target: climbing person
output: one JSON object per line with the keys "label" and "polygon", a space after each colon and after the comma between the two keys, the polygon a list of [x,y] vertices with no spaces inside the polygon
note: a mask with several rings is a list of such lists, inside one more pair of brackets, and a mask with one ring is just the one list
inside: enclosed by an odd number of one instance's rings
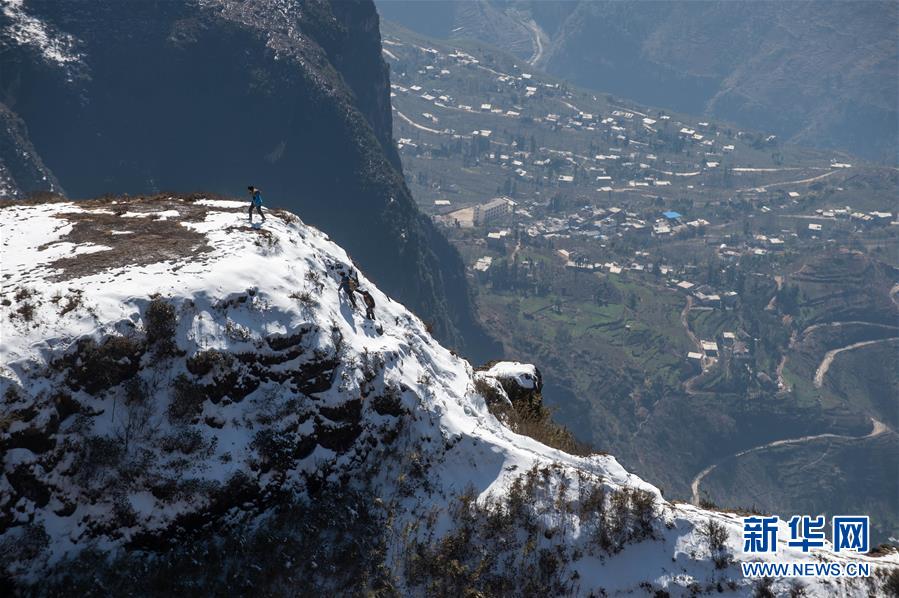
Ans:
{"label": "climbing person", "polygon": [[366,290],[359,289],[359,293],[362,295],[364,303],[366,307],[366,318],[372,320],[376,319],[374,314],[375,302],[372,295]]}
{"label": "climbing person", "polygon": [[341,273],[341,281],[339,287],[347,296],[353,308],[357,307],[355,296],[355,292],[358,284],[350,275],[345,272]]}
{"label": "climbing person", "polygon": [[261,208],[262,204],[262,198],[261,191],[253,186],[248,186],[248,191],[251,196],[251,203],[249,207],[249,219],[252,224],[254,207],[261,217],[263,222],[266,220]]}

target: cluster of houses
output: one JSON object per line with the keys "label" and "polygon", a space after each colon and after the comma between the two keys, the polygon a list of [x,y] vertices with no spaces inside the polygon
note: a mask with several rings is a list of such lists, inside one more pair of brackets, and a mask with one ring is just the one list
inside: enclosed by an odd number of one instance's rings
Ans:
{"label": "cluster of houses", "polygon": [[[688,125],[663,114],[651,116],[632,109],[613,108],[605,116],[582,110],[572,103],[576,98],[556,83],[541,82],[533,75],[516,68],[516,73],[504,73],[487,66],[470,54],[460,50],[447,52],[392,40],[385,39],[385,56],[400,61],[395,52],[398,46],[406,45],[415,57],[416,71],[394,73],[390,95],[416,98],[428,106],[402,117],[412,124],[418,119],[418,129],[456,139],[476,139],[485,142],[485,159],[509,170],[510,174],[521,179],[559,186],[574,185],[590,186],[602,191],[625,190],[634,191],[643,187],[670,186],[675,178],[684,181],[709,169],[717,168],[723,155],[735,150],[734,144],[720,141],[721,134],[714,125],[704,122]],[[608,148],[585,155],[547,148],[527,148],[497,140],[492,128],[461,131],[446,127],[440,112],[447,115],[460,112],[479,113],[507,119],[521,119],[556,130],[585,131],[595,135],[596,142],[609,143]],[[497,84],[495,90],[478,99],[456,99],[442,81],[461,69],[481,69]],[[657,143],[675,138],[701,149],[705,156],[699,163],[681,163],[658,159],[650,147],[654,137]],[[398,142],[401,150],[408,148],[418,151],[428,148],[426,143],[403,137]],[[629,175],[617,181],[613,170],[627,169]],[[558,109],[546,109],[547,97],[559,103]],[[642,172],[640,176],[632,176],[632,172]]]}
{"label": "cluster of houses", "polygon": [[747,336],[731,331],[723,331],[718,339],[699,340],[701,351],[689,351],[686,356],[687,361],[700,370],[705,370],[719,361],[722,357],[732,359],[738,362],[748,362],[752,360],[752,353],[750,344]]}
{"label": "cluster of houses", "polygon": [[809,222],[798,231],[802,236],[810,238],[820,238],[826,233],[844,234],[852,230],[864,230],[889,226],[899,226],[899,220],[892,212],[875,210],[867,212],[857,211],[847,206],[843,208],[825,209],[816,209],[814,216],[807,216],[814,221]]}
{"label": "cluster of houses", "polygon": [[[507,197],[496,197],[486,202],[454,210],[435,216],[435,221],[452,227],[469,228],[475,226],[489,226],[503,219],[512,213],[517,203]],[[435,200],[435,208],[449,208],[453,204],[448,200]]]}
{"label": "cluster of houses", "polygon": [[[738,260],[747,255],[763,256],[767,254],[783,252],[801,234],[785,229],[775,234],[756,234],[751,237],[737,238],[730,234],[719,236],[706,234],[709,221],[701,218],[690,219],[673,210],[662,211],[652,218],[615,206],[607,208],[587,205],[561,214],[546,209],[546,205],[531,201],[518,202],[501,195],[483,203],[447,212],[434,218],[445,225],[464,228],[477,226],[484,228],[483,244],[498,252],[507,251],[518,237],[512,233],[516,228],[521,236],[535,242],[546,241],[548,246],[556,246],[559,240],[596,240],[601,248],[609,238],[633,236],[662,240],[691,232],[713,245],[719,258],[725,262]],[[649,256],[647,252],[636,251],[632,262],[598,261],[585,254],[565,249],[556,249],[568,269],[616,274],[654,272],[654,264],[640,258]],[[736,303],[737,297],[734,291],[697,288],[689,281],[672,278],[676,274],[662,264],[658,274],[667,278],[670,285],[692,296],[698,306],[728,309]],[[885,212],[865,213],[881,225],[893,221],[893,214]],[[845,218],[859,220],[858,212],[847,211]],[[807,225],[820,234],[822,224],[813,222]],[[449,200],[439,200],[446,207],[451,207]],[[490,263],[483,265],[485,273]]]}
{"label": "cluster of houses", "polygon": [[846,220],[864,226],[884,226],[892,224],[899,224],[891,211],[875,211],[863,212],[855,210],[848,206],[843,208],[825,209],[819,209],[815,210],[815,215],[823,219]]}
{"label": "cluster of houses", "polygon": [[731,309],[736,307],[739,297],[738,292],[731,290],[717,290],[713,289],[707,285],[698,285],[686,280],[679,280],[672,277],[667,280],[667,284],[671,287],[686,295],[692,296],[698,305],[712,308]]}
{"label": "cluster of houses", "polygon": [[[689,220],[676,211],[663,211],[657,218],[648,220],[635,213],[617,206],[609,207],[584,206],[565,215],[546,214],[535,216],[538,211],[544,211],[545,206],[537,204],[523,205],[507,197],[501,196],[480,204],[446,212],[434,218],[445,225],[462,227],[489,226],[514,215],[514,220],[528,237],[550,240],[556,238],[585,237],[603,240],[613,235],[624,234],[643,235],[649,237],[671,237],[691,231],[702,231],[710,222],[700,218]],[[450,200],[437,200],[434,207],[443,208],[451,207]]]}
{"label": "cluster of houses", "polygon": [[724,243],[719,246],[717,251],[718,257],[724,261],[733,261],[747,254],[751,254],[757,256],[762,256],[772,253],[779,253],[785,251],[787,244],[785,237],[789,238],[796,237],[795,233],[784,230],[780,236],[774,236],[759,234],[754,235],[752,239],[748,242],[735,247]]}
{"label": "cluster of houses", "polygon": [[[702,175],[721,170],[724,175],[773,171],[778,169],[727,166],[727,156],[735,152],[739,143],[751,145],[746,133],[726,134],[711,122],[684,123],[665,113],[647,114],[609,102],[602,114],[574,105],[583,101],[556,82],[541,81],[539,76],[526,72],[526,65],[496,66],[460,49],[443,50],[385,36],[384,57],[398,64],[392,75],[391,96],[401,97],[398,122],[406,122],[418,133],[398,139],[399,148],[420,154],[432,151],[460,151],[461,146],[477,148],[476,154],[465,153],[469,165],[491,164],[492,170],[507,171],[507,181],[520,181],[537,186],[523,188],[538,191],[546,187],[607,194],[608,203],[613,204],[613,194],[625,193],[625,198],[662,193],[662,188],[674,186],[688,192],[702,184]],[[529,227],[529,235],[626,233],[666,236],[704,227],[707,221],[664,217],[648,222],[625,211],[620,215],[612,207],[606,214],[578,214],[562,219],[548,218]],[[589,150],[572,151],[537,145],[533,136],[528,140],[507,130],[521,131],[520,127],[506,125],[510,120],[555,130],[589,133],[581,138],[581,148],[589,140]],[[799,235],[819,237],[827,233],[826,218],[845,219],[867,227],[896,221],[887,211],[859,212],[848,208],[816,211],[824,221],[808,221]],[[764,203],[789,198],[796,204],[802,195],[796,191],[785,193],[766,186],[736,191],[736,195],[766,214],[773,209]],[[480,218],[476,211],[505,210],[503,206],[479,207],[447,217],[449,199],[441,198],[434,203],[443,220],[463,226],[489,223],[491,216]],[[753,251],[760,254],[781,249],[783,240],[776,236],[753,246]],[[462,112],[487,116],[476,121],[478,128],[469,129],[471,121],[457,119]],[[680,159],[682,147],[694,148],[689,158]],[[470,140],[472,144],[446,144],[446,140]],[[830,168],[850,168],[850,164],[831,162]],[[452,184],[440,193],[459,193]],[[775,136],[768,136],[763,143],[774,144]],[[505,190],[519,199],[528,195]],[[510,206],[517,213],[528,208]]]}

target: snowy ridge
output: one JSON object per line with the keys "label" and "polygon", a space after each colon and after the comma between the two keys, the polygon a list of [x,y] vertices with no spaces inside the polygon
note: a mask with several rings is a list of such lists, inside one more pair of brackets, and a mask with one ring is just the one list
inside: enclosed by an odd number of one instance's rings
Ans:
{"label": "snowy ridge", "polygon": [[[12,576],[29,581],[90,545],[104,550],[149,549],[178,539],[192,520],[215,521],[238,512],[261,518],[278,497],[311,495],[310,484],[351,478],[394,506],[393,529],[409,528],[429,510],[440,514],[430,534],[452,532],[450,507],[467,488],[484,504],[508,493],[526,472],[541,470],[546,490],[538,519],[556,535],[539,538],[539,546],[560,543],[576,552],[559,566],[570,592],[585,595],[603,588],[610,596],[653,587],[677,596],[715,590],[744,596],[753,593],[753,581],[741,577],[738,563],[717,568],[699,527],[711,519],[725,526],[729,553],[740,556],[740,517],[665,501],[657,489],[624,470],[611,455],[576,457],[512,432],[492,414],[476,387],[478,377],[513,381],[525,391],[540,390],[539,372],[532,366],[501,361],[482,373],[432,340],[423,323],[359,273],[359,284],[374,296],[377,321],[368,321],[339,288],[340,273],[352,268],[352,259],[324,234],[288,212],[271,212],[261,229],[246,224],[245,203],[216,199],[163,197],[11,206],[0,209],[2,239],[0,379],[0,459],[0,562]],[[587,490],[600,486],[608,490],[641,489],[654,505],[648,535],[606,552],[596,549],[584,515],[561,505],[582,503]],[[806,556],[782,543],[777,561],[863,561],[884,572],[899,565],[899,555],[872,557],[816,551]],[[864,595],[882,593],[880,579],[848,581],[804,580],[809,596]],[[421,482],[400,493],[404,455],[413,453],[426,469]],[[387,555],[404,593],[426,593],[402,571],[403,556],[395,546]],[[774,591],[789,591],[786,580],[773,582]],[[32,548],[11,554],[13,544]]]}

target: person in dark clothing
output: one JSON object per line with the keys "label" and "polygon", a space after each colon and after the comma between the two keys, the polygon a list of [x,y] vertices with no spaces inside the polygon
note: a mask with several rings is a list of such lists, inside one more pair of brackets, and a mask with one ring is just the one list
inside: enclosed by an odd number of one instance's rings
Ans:
{"label": "person in dark clothing", "polygon": [[342,273],[339,288],[341,290],[346,294],[353,308],[357,307],[355,296],[355,292],[358,285],[355,280],[346,273]]}
{"label": "person in dark clothing", "polygon": [[253,186],[248,186],[248,191],[251,196],[251,203],[249,207],[249,219],[252,224],[254,207],[261,217],[263,222],[266,220],[261,208],[262,204],[262,198],[261,191]]}
{"label": "person in dark clothing", "polygon": [[371,294],[366,290],[361,290],[359,291],[363,298],[364,303],[366,307],[366,318],[372,320],[376,319],[374,314],[375,302]]}

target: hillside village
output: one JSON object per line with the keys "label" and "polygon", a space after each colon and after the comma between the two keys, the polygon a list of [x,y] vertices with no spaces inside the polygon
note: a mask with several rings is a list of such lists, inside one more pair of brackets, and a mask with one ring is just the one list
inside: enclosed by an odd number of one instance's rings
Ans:
{"label": "hillside village", "polygon": [[[499,66],[497,56],[490,67],[468,52],[422,46],[411,40],[399,41],[395,35],[385,34],[383,52],[392,70],[392,96],[399,132],[398,145],[405,155],[438,158],[460,154],[464,167],[493,165],[517,187],[529,182],[539,188],[586,188],[599,193],[664,191],[666,187],[704,187],[713,174],[727,183],[757,175],[808,170],[827,177],[833,169],[852,168],[838,156],[827,162],[783,167],[784,156],[776,136],[738,130],[713,122],[688,122],[682,117],[655,110],[652,114],[621,105],[619,100],[571,91],[566,84],[527,72],[515,64]],[[449,185],[441,191],[449,195],[461,192]],[[573,102],[590,102],[581,108]],[[747,164],[736,164],[735,156]]]}
{"label": "hillside village", "polygon": [[[845,158],[783,148],[774,134],[736,130],[726,125],[626,105],[618,99],[588,94],[489,52],[486,57],[460,48],[439,48],[398,28],[385,33],[382,52],[392,71],[391,92],[399,149],[417,200],[462,245],[469,247],[471,273],[482,282],[490,281],[490,271],[503,257],[515,257],[522,247],[543,248],[567,269],[621,277],[647,277],[689,298],[696,308],[734,309],[740,294],[731,287],[698,279],[696,274],[711,253],[722,264],[785,254],[817,242],[841,241],[872,230],[893,234],[899,227],[891,202],[885,199],[862,207],[818,207],[821,185],[860,175]],[[743,340],[723,343],[705,339],[683,358],[707,368],[724,352],[745,359],[750,351]],[[434,175],[434,161],[458,163],[458,180]],[[672,252],[683,258],[685,244],[693,260],[669,259]],[[830,191],[842,199],[842,186]]]}
{"label": "hillside village", "polygon": [[[899,234],[895,197],[899,174],[842,153],[786,145],[770,133],[638,105],[610,95],[575,88],[493,48],[463,41],[437,42],[385,22],[382,49],[390,70],[394,131],[407,182],[420,208],[437,222],[462,255],[474,286],[482,323],[506,345],[507,357],[534,360],[545,374],[561,421],[578,435],[619,454],[675,488],[718,456],[693,454],[684,462],[673,463],[659,452],[659,435],[672,426],[703,438],[716,431],[696,428],[707,413],[751,426],[744,412],[779,413],[802,406],[813,420],[854,394],[829,388],[805,357],[841,342],[806,334],[824,318],[817,289],[800,282],[812,263],[856,256],[896,263]],[[873,352],[895,329],[885,313],[891,304],[878,298],[874,311],[850,318],[884,323],[846,332],[846,347],[857,338]],[[701,480],[692,500],[709,491],[727,497],[722,485]],[[834,297],[854,297],[855,289],[830,291]],[[582,374],[571,380],[572,362]]]}

